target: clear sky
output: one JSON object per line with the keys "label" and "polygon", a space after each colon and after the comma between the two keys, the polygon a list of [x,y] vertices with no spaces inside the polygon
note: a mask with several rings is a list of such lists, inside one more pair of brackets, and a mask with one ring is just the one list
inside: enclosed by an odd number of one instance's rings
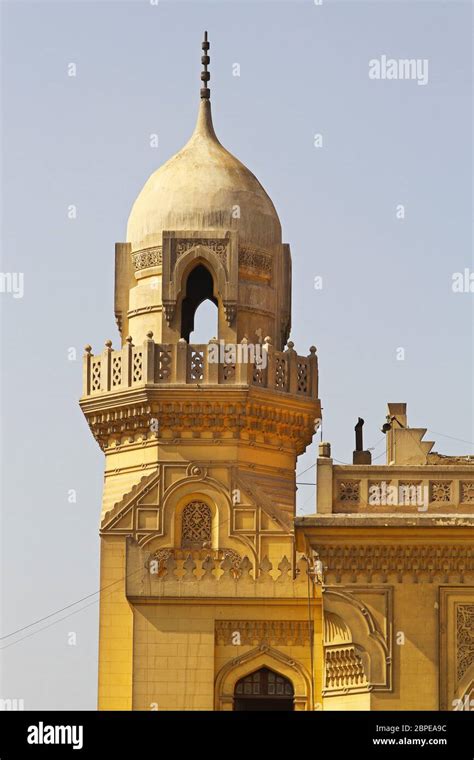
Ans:
{"label": "clear sky", "polygon": [[[453,293],[452,273],[474,270],[472,255],[472,30],[470,2],[390,1],[218,2],[21,2],[1,3],[2,271],[24,273],[24,298],[1,292],[2,326],[2,634],[6,634],[98,590],[98,538],[103,458],[79,410],[82,348],[89,342],[98,353],[108,337],[119,343],[113,315],[114,242],[125,240],[126,221],[133,201],[150,173],[183,146],[193,129],[199,100],[202,29],[210,31],[213,120],[220,141],[256,174],[275,203],[293,258],[293,339],[299,354],[318,346],[325,440],[331,441],[336,460],[351,462],[357,416],[365,418],[365,443],[383,463],[383,424],[387,401],[407,401],[410,425],[429,428],[437,451],[456,454],[473,452],[473,293]],[[96,709],[98,604],[93,605],[4,650],[0,697],[24,699],[25,709]],[[369,79],[369,61],[383,57],[428,60],[428,81]],[[315,512],[314,486],[299,486],[298,514]],[[316,461],[314,445],[298,462],[299,473]],[[298,479],[314,484],[314,467]],[[159,148],[150,148],[150,134],[159,134]],[[68,219],[68,206],[76,205],[77,219]],[[77,76],[67,76],[70,62],[77,66]],[[77,503],[67,501],[70,489],[77,491]],[[322,277],[322,290],[314,289],[315,277]],[[314,147],[316,134],[322,135],[322,147]],[[405,218],[397,218],[398,206],[404,206]]]}

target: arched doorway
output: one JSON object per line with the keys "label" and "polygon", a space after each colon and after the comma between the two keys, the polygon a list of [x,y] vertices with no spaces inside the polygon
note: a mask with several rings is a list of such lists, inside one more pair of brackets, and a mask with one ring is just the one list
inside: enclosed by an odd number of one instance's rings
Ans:
{"label": "arched doorway", "polygon": [[234,691],[234,711],[294,711],[294,690],[290,680],[264,666],[242,678],[236,683]]}

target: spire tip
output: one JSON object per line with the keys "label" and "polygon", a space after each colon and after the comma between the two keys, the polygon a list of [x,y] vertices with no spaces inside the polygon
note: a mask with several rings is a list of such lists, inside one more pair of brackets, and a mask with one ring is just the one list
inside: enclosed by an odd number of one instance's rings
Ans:
{"label": "spire tip", "polygon": [[201,74],[201,81],[205,84],[201,88],[200,93],[201,99],[210,99],[210,89],[207,85],[210,79],[210,74],[207,68],[210,62],[210,58],[208,54],[210,46],[208,39],[208,32],[204,30],[204,39],[201,46],[204,53],[201,58],[201,62],[204,68]]}

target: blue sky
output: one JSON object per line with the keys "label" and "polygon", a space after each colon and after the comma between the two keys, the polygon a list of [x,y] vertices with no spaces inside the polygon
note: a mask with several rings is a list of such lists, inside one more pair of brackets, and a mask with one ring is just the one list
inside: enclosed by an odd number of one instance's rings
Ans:
{"label": "blue sky", "polygon": [[[98,589],[98,537],[103,461],[76,403],[81,391],[81,353],[86,342],[99,351],[108,337],[118,344],[113,311],[114,242],[124,240],[130,206],[150,173],[183,146],[194,128],[199,98],[200,44],[204,27],[210,31],[214,126],[221,142],[256,174],[275,203],[293,258],[293,339],[299,354],[318,346],[324,439],[331,441],[335,459],[350,463],[357,416],[365,418],[365,443],[383,463],[382,425],[387,401],[407,401],[410,424],[436,430],[436,450],[451,454],[473,452],[473,293],[452,293],[452,274],[474,266],[472,259],[472,27],[470,2],[323,2],[165,2],[2,2],[2,272],[24,272],[25,292],[21,300],[2,293],[2,442],[3,632],[15,629]],[[97,605],[5,650],[1,697],[24,698],[26,708],[96,708]],[[429,83],[369,79],[369,60],[383,56],[429,60]],[[299,514],[314,512],[314,487],[301,485],[298,495]],[[299,461],[298,473],[315,463],[314,445]],[[77,490],[77,504],[68,504],[68,490]],[[150,148],[151,133],[159,134],[159,148]],[[77,219],[68,219],[68,205],[77,206]],[[77,65],[77,77],[66,76],[71,61]],[[67,645],[70,631],[77,633],[77,646]],[[300,479],[314,484],[314,468]],[[67,359],[70,347],[77,349],[77,362]],[[404,220],[395,215],[400,203],[406,208]],[[314,134],[322,134],[323,146],[314,147]],[[233,63],[240,63],[240,77],[233,76]],[[322,277],[323,289],[313,288],[317,276]],[[399,347],[405,349],[404,361],[396,360]]]}

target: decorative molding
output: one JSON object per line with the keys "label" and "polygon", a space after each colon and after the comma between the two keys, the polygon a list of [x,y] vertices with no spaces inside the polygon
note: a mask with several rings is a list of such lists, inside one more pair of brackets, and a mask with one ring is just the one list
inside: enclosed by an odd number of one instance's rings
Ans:
{"label": "decorative molding", "polygon": [[[109,531],[113,530],[119,521],[131,510],[135,507],[140,504],[140,502],[160,480],[160,470],[158,469],[144,476],[117,502],[111,508],[107,510],[103,516],[101,524],[101,532]],[[126,532],[130,533],[129,528]]]}
{"label": "decorative molding", "polygon": [[[393,615],[393,586],[365,586],[349,587],[343,586],[327,586],[323,589],[324,635],[325,662],[329,652],[336,652],[330,663],[331,677],[324,687],[332,696],[336,693],[379,691],[392,691],[392,672],[393,646],[392,637]],[[345,686],[341,681],[345,665],[349,676]]]}
{"label": "decorative molding", "polygon": [[474,672],[474,586],[455,586],[451,585],[439,587],[439,650],[440,700],[439,709],[444,710],[452,710],[456,707],[454,700],[462,699],[472,688]]}
{"label": "decorative molding", "polygon": [[362,577],[370,583],[373,576],[380,576],[382,582],[387,582],[389,574],[395,577],[399,583],[407,579],[413,582],[433,582],[436,575],[447,583],[454,577],[463,584],[465,573],[474,571],[474,548],[462,544],[458,545],[454,542],[442,545],[428,543],[412,545],[402,544],[380,545],[354,544],[347,545],[340,543],[336,546],[320,546],[316,548],[323,564],[326,579],[330,573],[338,584],[343,578],[355,583]]}
{"label": "decorative molding", "polygon": [[156,558],[130,536],[126,538],[126,594],[131,600],[162,598],[197,598],[274,599],[279,598],[301,600],[307,599],[308,591],[307,562],[302,558],[297,564],[297,575],[293,578],[291,562],[284,556],[275,569],[266,556],[259,563],[252,563],[246,555],[236,563],[236,552],[227,550],[202,552],[187,552],[183,550],[175,550],[171,553],[162,556],[159,571],[150,566],[150,560]]}
{"label": "decorative molding", "polygon": [[338,497],[339,501],[344,502],[359,503],[360,499],[360,480],[345,480],[343,481],[339,481],[338,486]]}
{"label": "decorative molding", "polygon": [[248,245],[239,246],[239,267],[248,270],[253,274],[267,279],[271,279],[273,268],[273,256],[263,249]]}
{"label": "decorative molding", "polygon": [[231,326],[235,319],[237,311],[237,303],[233,301],[225,301],[223,302],[227,325]]}
{"label": "decorative molding", "polygon": [[[208,400],[204,404],[201,397],[172,402],[166,401],[149,403],[145,400],[138,402],[84,410],[88,423],[98,443],[104,450],[116,444],[116,439],[129,434],[129,442],[153,440],[171,444],[193,430],[196,438],[202,437],[207,443],[209,430],[214,430],[215,436],[212,442],[222,439],[222,432],[232,432],[235,439],[248,440],[249,435],[255,437],[256,431],[262,443],[274,443],[277,439],[281,447],[284,443],[301,451],[311,441],[314,429],[314,414],[299,409],[278,408],[270,403],[257,402]],[[150,431],[151,418],[159,420],[160,435]],[[171,431],[172,438],[162,436],[164,431]]]}
{"label": "decorative molding", "polygon": [[176,301],[167,301],[163,300],[163,307],[166,319],[168,324],[170,324],[174,317],[176,306]]}
{"label": "decorative molding", "polygon": [[158,562],[157,573],[163,575],[167,569],[167,561],[171,558],[175,560],[187,560],[190,556],[193,561],[202,562],[210,557],[219,563],[229,558],[236,577],[238,577],[238,573],[242,560],[242,556],[233,549],[225,548],[215,550],[203,549],[197,549],[167,547],[163,547],[151,554],[145,564],[148,569],[153,561]]}
{"label": "decorative molding", "polygon": [[465,503],[471,504],[474,503],[474,481],[461,481],[460,486],[460,502],[464,504]]}
{"label": "decorative molding", "polygon": [[452,481],[443,481],[440,480],[436,481],[430,481],[430,501],[438,503],[440,502],[447,503],[451,502],[451,493]]}
{"label": "decorative molding", "polygon": [[324,689],[329,695],[332,690],[349,690],[358,689],[368,686],[367,676],[364,670],[363,662],[354,645],[351,644],[327,648],[325,650],[325,678]]}
{"label": "decorative molding", "polygon": [[215,635],[216,645],[226,646],[235,644],[235,634],[239,633],[239,645],[261,645],[262,644],[288,646],[304,646],[310,643],[311,638],[308,621],[292,620],[217,620],[215,624]]}
{"label": "decorative molding", "polygon": [[163,259],[163,250],[162,245],[145,249],[132,253],[132,259],[134,266],[136,272],[150,267],[161,266]]}
{"label": "decorative molding", "polygon": [[199,246],[202,246],[212,251],[226,268],[228,263],[228,252],[229,238],[173,238],[172,259],[172,269],[175,266],[178,259],[189,251]]}
{"label": "decorative molding", "polygon": [[294,696],[295,710],[310,710],[313,706],[311,702],[311,679],[309,673],[301,664],[284,653],[265,644],[263,644],[227,662],[217,674],[215,690],[215,705],[217,710],[229,709],[228,705],[232,705],[235,685],[243,677],[261,667],[268,667],[284,677],[288,678],[294,687]]}
{"label": "decorative molding", "polygon": [[456,673],[458,683],[467,671],[474,663],[474,604],[468,604],[458,603],[456,607]]}
{"label": "decorative molding", "polygon": [[186,476],[189,478],[195,478],[199,480],[204,480],[207,476],[207,467],[204,467],[192,461],[186,468]]}
{"label": "decorative molding", "polygon": [[185,507],[182,514],[182,536],[181,543],[183,548],[192,549],[210,548],[212,543],[212,514],[207,502],[192,500]]}

